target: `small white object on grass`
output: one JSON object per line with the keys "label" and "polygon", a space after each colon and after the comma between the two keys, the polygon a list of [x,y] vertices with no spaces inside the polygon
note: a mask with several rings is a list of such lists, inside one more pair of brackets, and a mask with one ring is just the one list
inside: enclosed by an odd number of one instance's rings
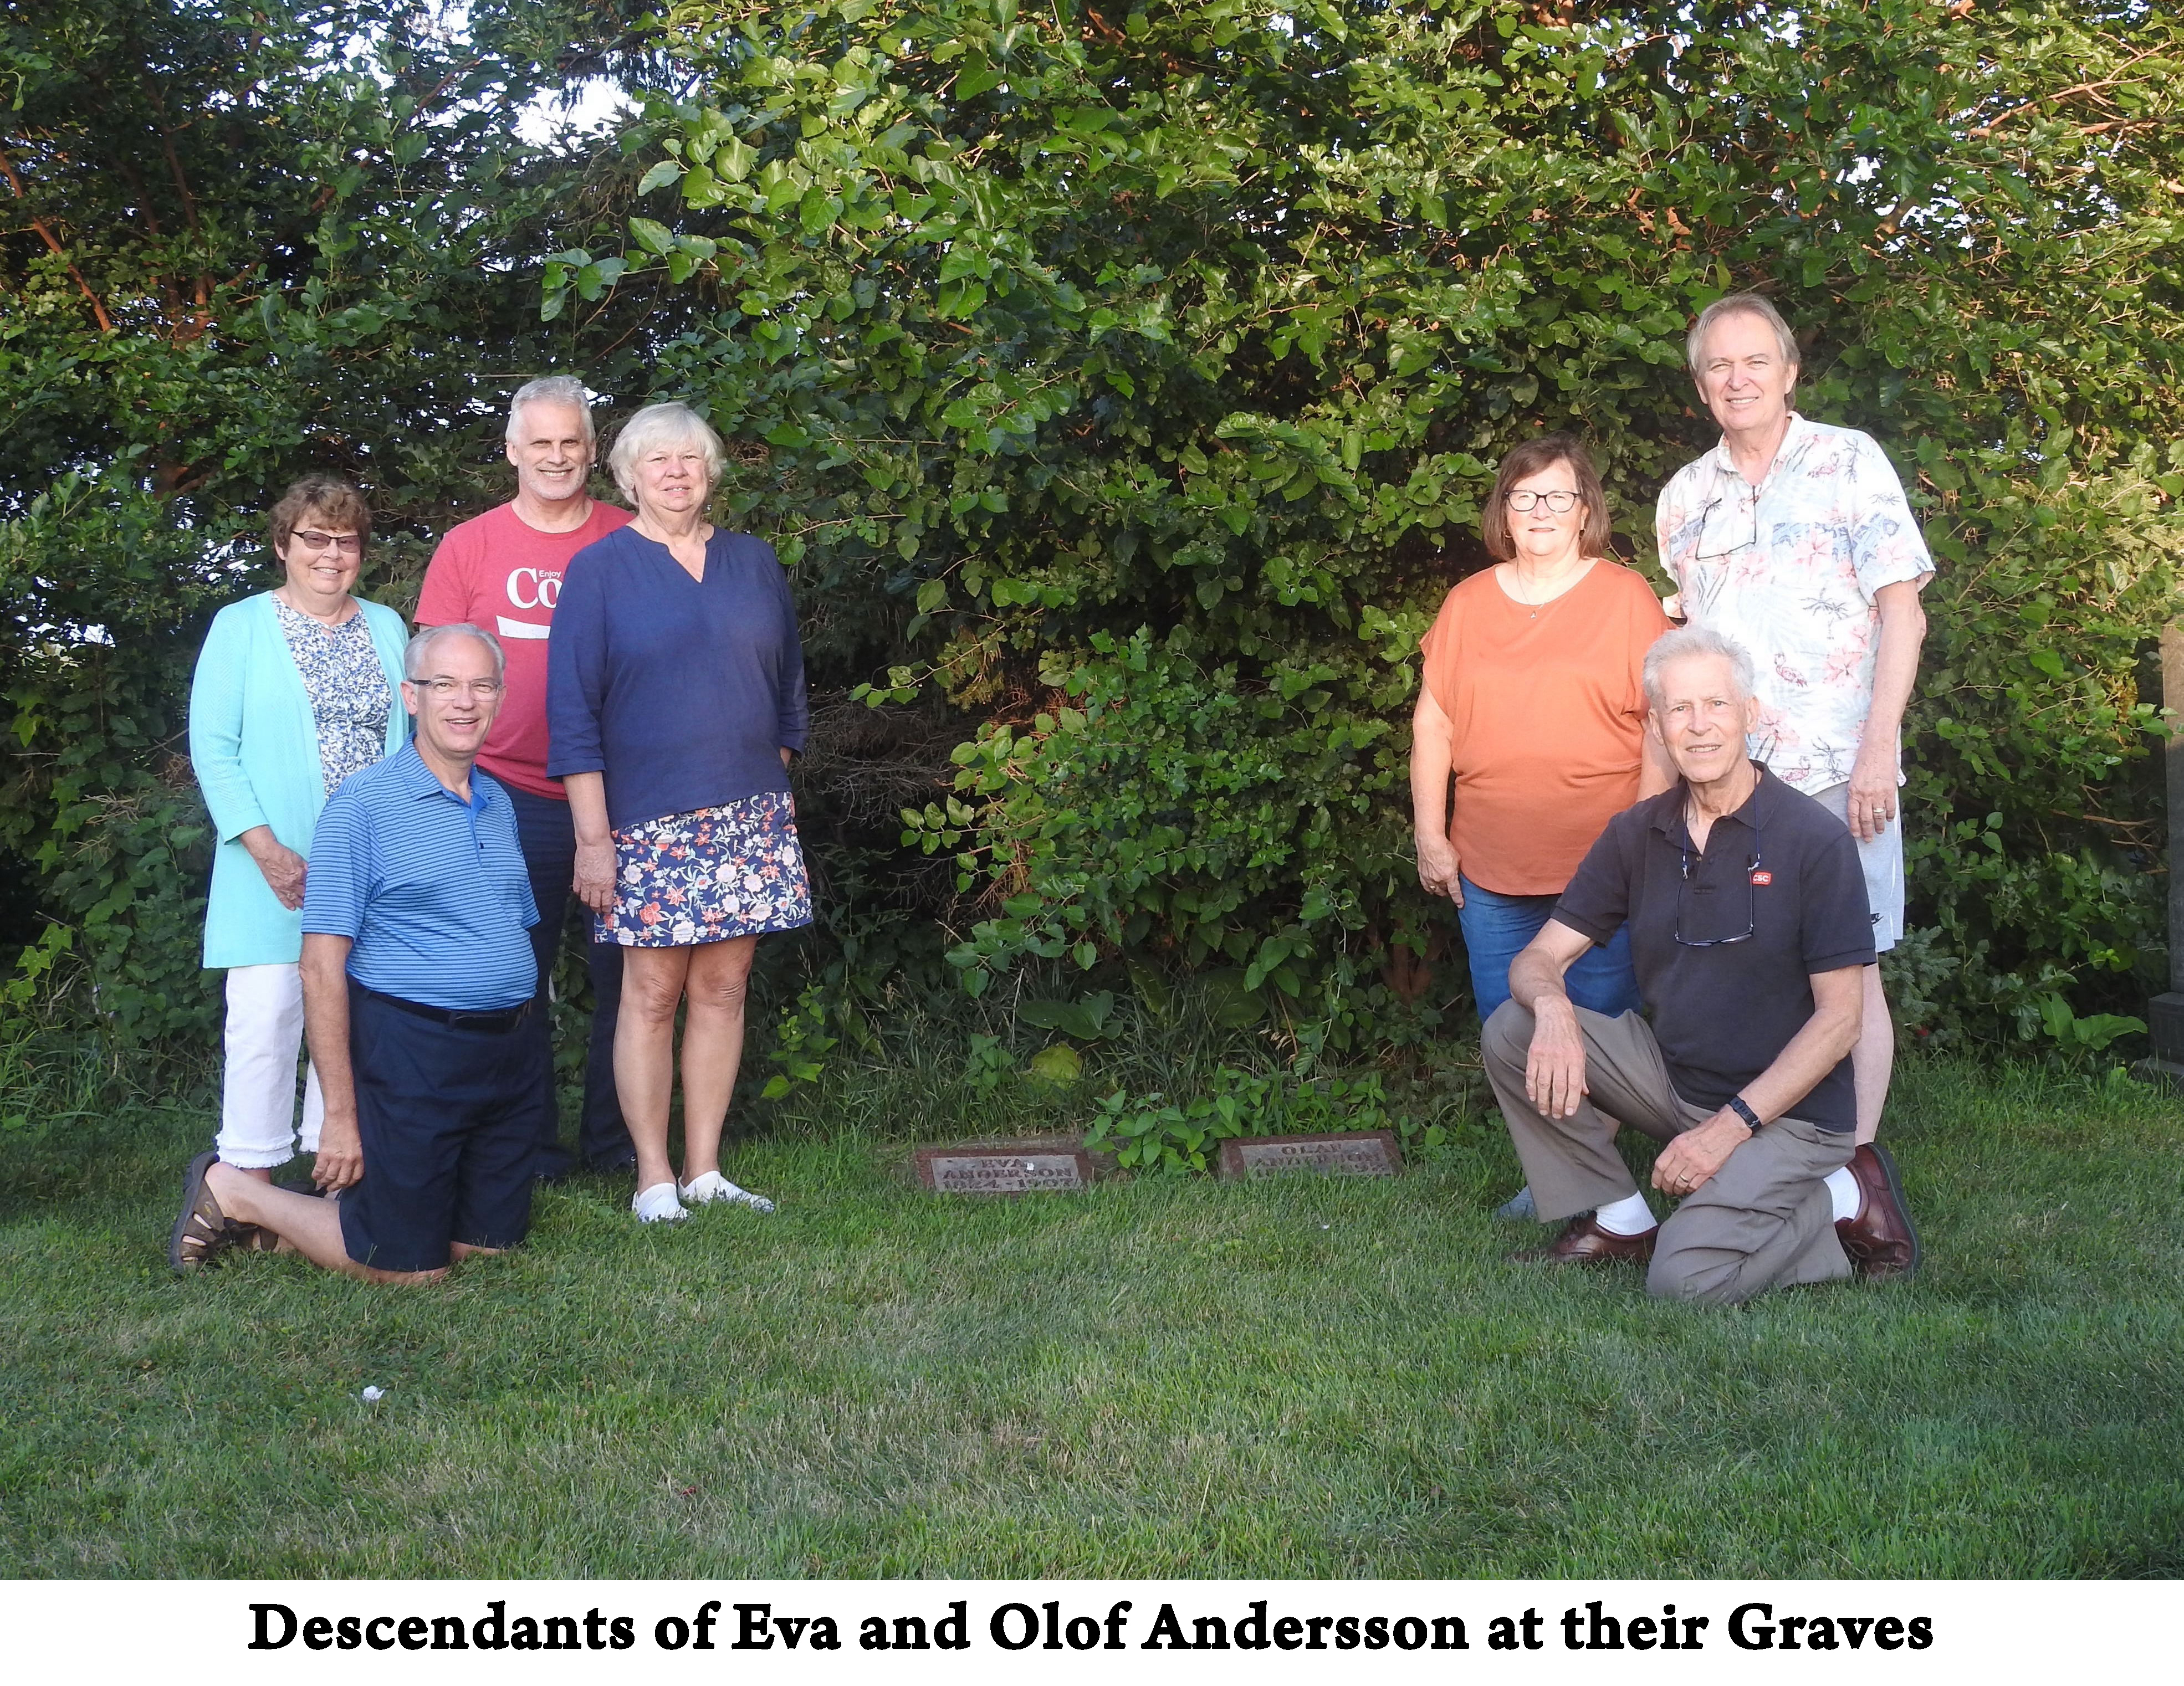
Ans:
{"label": "small white object on grass", "polygon": [[363,1401],[369,1404],[376,1402],[385,1397],[387,1390],[376,1385],[368,1385],[363,1388],[360,1396]]}

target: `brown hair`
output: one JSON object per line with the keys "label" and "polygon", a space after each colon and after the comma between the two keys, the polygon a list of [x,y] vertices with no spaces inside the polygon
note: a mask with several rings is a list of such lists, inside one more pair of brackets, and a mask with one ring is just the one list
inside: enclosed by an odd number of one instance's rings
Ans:
{"label": "brown hair", "polygon": [[268,531],[276,555],[281,554],[297,528],[314,520],[354,530],[368,546],[370,531],[370,511],[363,496],[348,484],[330,476],[311,475],[294,483],[268,514]]}
{"label": "brown hair", "polygon": [[1481,536],[1490,554],[1500,561],[1513,559],[1516,547],[1509,527],[1506,494],[1512,486],[1559,462],[1568,464],[1584,504],[1584,519],[1580,537],[1580,554],[1592,559],[1612,554],[1613,532],[1602,481],[1584,444],[1572,433],[1556,432],[1524,442],[1509,451],[1502,459],[1481,516]]}

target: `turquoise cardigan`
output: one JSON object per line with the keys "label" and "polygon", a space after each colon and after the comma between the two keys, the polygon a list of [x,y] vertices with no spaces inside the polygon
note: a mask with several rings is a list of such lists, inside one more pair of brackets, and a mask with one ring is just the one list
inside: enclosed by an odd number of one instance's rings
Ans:
{"label": "turquoise cardigan", "polygon": [[[258,826],[269,826],[281,843],[308,858],[325,795],[315,722],[306,689],[281,630],[270,592],[222,609],[214,619],[195,668],[189,711],[190,758],[218,837],[205,923],[203,965],[209,968],[298,962],[301,953],[301,911],[282,907],[238,837]],[[410,721],[398,692],[408,628],[396,610],[359,599],[389,685],[391,700],[385,749],[392,754],[407,742]]]}

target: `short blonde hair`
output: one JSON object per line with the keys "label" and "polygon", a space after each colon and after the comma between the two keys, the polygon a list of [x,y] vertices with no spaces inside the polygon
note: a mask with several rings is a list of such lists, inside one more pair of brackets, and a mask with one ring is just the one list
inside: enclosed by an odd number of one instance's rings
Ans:
{"label": "short blonde hair", "polygon": [[719,482],[727,456],[719,436],[699,413],[678,401],[651,404],[636,412],[621,429],[609,454],[608,466],[616,483],[627,499],[636,500],[635,464],[642,453],[665,444],[682,443],[694,439],[705,451],[708,488]]}

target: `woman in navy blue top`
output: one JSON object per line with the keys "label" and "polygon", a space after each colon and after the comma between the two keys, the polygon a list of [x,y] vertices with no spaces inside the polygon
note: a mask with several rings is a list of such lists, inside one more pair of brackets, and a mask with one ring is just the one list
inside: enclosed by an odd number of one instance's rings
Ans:
{"label": "woman in navy blue top", "polygon": [[[749,536],[718,531],[705,517],[725,455],[715,431],[687,406],[666,403],[640,410],[623,428],[609,457],[612,474],[637,510],[633,522],[577,553],[565,575],[549,645],[549,774],[564,781],[577,835],[574,891],[595,912],[597,938],[626,949],[621,1013],[615,1043],[616,1082],[639,1161],[633,1210],[643,1222],[682,1218],[688,1204],[727,1200],[771,1211],[772,1203],[728,1182],[718,1170],[719,1145],[743,1049],[745,988],[758,935],[811,923],[809,880],[794,823],[787,765],[805,743],[809,722],[800,648],[787,579],[770,546]],[[684,1163],[679,1184],[666,1156],[676,1010],[683,1001]]]}

